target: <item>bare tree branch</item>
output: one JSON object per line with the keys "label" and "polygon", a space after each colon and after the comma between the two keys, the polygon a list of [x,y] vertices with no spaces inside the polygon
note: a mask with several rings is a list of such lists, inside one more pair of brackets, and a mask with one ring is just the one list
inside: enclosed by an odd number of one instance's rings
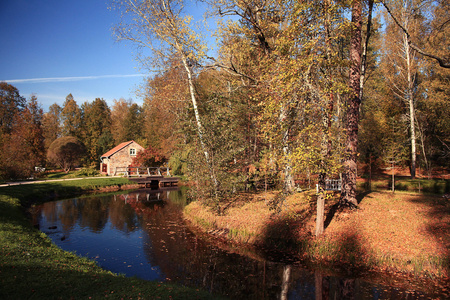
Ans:
{"label": "bare tree branch", "polygon": [[203,66],[203,71],[201,71],[201,72],[213,69],[219,68],[234,76],[237,76],[251,80],[253,82],[257,82],[259,81],[255,78],[245,74],[236,69],[230,58],[230,65],[228,66],[224,64],[217,62],[214,58],[210,57],[206,57],[209,59],[213,61],[213,63],[209,65],[205,66]]}
{"label": "bare tree branch", "polygon": [[402,25],[400,23],[396,17],[394,15],[384,0],[380,1],[383,5],[398,27],[404,32],[407,37],[408,43],[412,49],[413,49],[422,55],[436,60],[442,68],[450,68],[450,63],[446,61],[446,60],[442,58],[427,52],[421,49],[411,41],[411,38],[409,33],[407,29]]}

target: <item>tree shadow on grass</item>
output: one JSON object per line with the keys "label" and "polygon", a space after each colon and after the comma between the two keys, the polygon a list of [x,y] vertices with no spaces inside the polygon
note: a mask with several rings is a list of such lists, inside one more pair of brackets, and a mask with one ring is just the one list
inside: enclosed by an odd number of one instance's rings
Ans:
{"label": "tree shadow on grass", "polygon": [[[339,236],[334,237],[331,241],[326,240],[321,237],[317,238],[311,233],[311,227],[315,218],[315,210],[298,212],[302,217],[295,220],[288,218],[277,218],[267,225],[263,232],[264,235],[262,245],[266,249],[270,249],[270,255],[279,255],[275,258],[280,259],[280,255],[284,254],[281,260],[285,259],[286,261],[299,259],[305,263],[315,265],[324,263],[324,267],[345,276],[357,276],[370,268],[365,264],[367,255],[355,228],[350,228],[345,232]],[[336,206],[332,206],[329,210],[329,214]]]}
{"label": "tree shadow on grass", "polygon": [[445,258],[441,261],[435,261],[437,262],[430,261],[428,262],[431,266],[435,263],[441,264],[449,275],[450,273],[450,199],[442,196],[432,195],[419,195],[415,196],[411,196],[410,202],[424,205],[428,208],[426,211],[426,216],[429,221],[426,227],[426,231],[433,236],[436,241],[445,249]]}
{"label": "tree shadow on grass", "polygon": [[[411,288],[411,279],[424,292],[438,295],[440,297],[447,294],[444,287],[448,279],[435,277],[441,272],[450,274],[450,199],[436,196],[416,195],[402,195],[410,198],[410,202],[424,204],[423,217],[427,219],[426,231],[434,237],[444,251],[440,253],[423,253],[423,257],[416,257],[417,261],[402,262],[393,257],[375,256],[365,244],[358,228],[350,224],[332,235],[316,238],[309,232],[305,221],[315,220],[315,206],[311,205],[310,211],[303,213],[307,216],[299,220],[299,224],[283,218],[277,219],[265,229],[265,241],[269,247],[276,243],[297,252],[307,263],[311,263],[315,267],[324,268],[337,275],[345,277],[366,276],[367,272],[384,266],[383,264],[391,265],[407,263],[414,267],[415,274],[425,275],[430,277],[418,277],[414,279],[408,276],[394,275],[397,273],[388,273],[373,277],[376,282],[387,285],[392,285],[395,281],[395,285],[407,289]],[[325,226],[328,227],[333,219],[341,215],[339,205],[335,204],[326,210],[326,216]],[[359,204],[366,198],[373,198],[370,191],[358,195]],[[283,237],[290,235],[294,238],[283,241]],[[409,208],[413,210],[421,210],[420,206]],[[395,200],[392,204],[392,208],[395,212],[396,205]],[[431,279],[432,285],[426,284]],[[384,262],[384,258],[389,260]]]}
{"label": "tree shadow on grass", "polygon": [[48,183],[39,183],[6,187],[0,189],[0,195],[3,195],[13,197],[19,199],[21,205],[25,208],[27,208],[33,204],[40,204],[52,200],[59,198],[64,200],[64,197],[74,197],[80,195],[85,191],[81,187],[65,185],[65,184],[56,182]]}
{"label": "tree shadow on grass", "polygon": [[[328,211],[325,216],[324,227],[325,231],[331,222],[339,212],[342,212],[353,208],[346,207],[342,207],[340,203],[338,202],[333,205],[332,205]],[[365,197],[371,193],[373,192],[371,191],[365,191],[367,192],[360,193],[356,196],[358,203],[359,205]]]}
{"label": "tree shadow on grass", "polygon": [[[312,197],[309,203],[309,207],[301,209],[290,214],[286,214],[274,215],[271,220],[263,230],[262,246],[266,249],[270,249],[287,253],[295,253],[295,255],[302,257],[310,257],[305,260],[313,259],[314,251],[330,256],[332,260],[340,264],[343,261],[347,261],[356,266],[359,259],[364,257],[366,254],[360,244],[359,238],[355,231],[350,231],[339,237],[339,241],[334,241],[330,249],[322,249],[310,250],[316,247],[322,247],[317,242],[320,238],[315,238],[314,233],[317,204],[315,197]],[[349,208],[339,206],[339,202],[336,200],[326,203],[324,229],[328,227],[335,216],[341,212],[348,210]],[[358,263],[358,267],[366,268]]]}
{"label": "tree shadow on grass", "polygon": [[102,298],[123,299],[145,298],[158,299],[214,299],[213,296],[205,291],[173,285],[169,283],[162,284],[156,281],[146,281],[136,278],[126,278],[102,272],[89,271],[81,269],[75,270],[68,268],[61,264],[53,266],[45,262],[40,264],[6,264],[3,266],[4,276],[0,276],[4,284],[0,290],[0,299],[98,299]]}

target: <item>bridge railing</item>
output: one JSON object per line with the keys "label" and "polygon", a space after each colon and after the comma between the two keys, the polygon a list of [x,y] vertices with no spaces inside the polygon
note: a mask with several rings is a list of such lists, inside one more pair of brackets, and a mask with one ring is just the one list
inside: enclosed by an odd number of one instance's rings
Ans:
{"label": "bridge railing", "polygon": [[[326,179],[325,186],[325,190],[328,191],[341,191],[342,187],[342,180],[340,179]],[[319,186],[320,185],[316,184],[316,191],[318,194],[319,190]]]}
{"label": "bridge railing", "polygon": [[170,170],[169,168],[165,167],[116,167],[114,173],[114,175],[122,175],[126,177],[130,177],[134,176],[138,177],[145,176],[162,176],[171,177]]}

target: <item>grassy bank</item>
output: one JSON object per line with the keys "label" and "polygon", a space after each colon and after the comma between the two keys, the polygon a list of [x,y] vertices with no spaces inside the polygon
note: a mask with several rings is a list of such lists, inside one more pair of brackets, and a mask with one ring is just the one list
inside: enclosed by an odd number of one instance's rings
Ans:
{"label": "grassy bank", "polygon": [[94,262],[62,250],[53,244],[46,235],[31,227],[30,223],[24,214],[23,207],[56,196],[70,196],[89,191],[113,190],[128,184],[127,180],[119,178],[106,178],[104,179],[67,181],[24,185],[0,188],[0,299],[96,299],[100,298],[119,299],[212,299],[211,295],[205,292],[164,283],[152,282],[117,275],[102,269]]}
{"label": "grassy bank", "polygon": [[[394,191],[400,191],[417,193],[430,194],[441,194],[450,193],[450,179],[441,179],[437,178],[433,179],[420,178],[412,179],[408,176],[395,176]],[[362,191],[366,190],[379,191],[387,191],[392,189],[392,178],[387,175],[383,175],[381,176],[377,176],[373,178],[369,182],[369,178],[363,178],[358,180],[358,188]]]}
{"label": "grassy bank", "polygon": [[375,192],[364,194],[358,209],[353,211],[336,211],[337,196],[326,201],[326,233],[317,239],[313,236],[315,224],[316,202],[314,194],[310,192],[303,192],[291,196],[286,199],[279,214],[274,214],[270,207],[270,203],[276,197],[274,193],[260,194],[253,196],[243,195],[248,198],[233,202],[222,216],[218,216],[211,210],[195,201],[185,208],[185,216],[191,222],[212,234],[239,243],[246,243],[270,249],[278,249],[295,253],[305,261],[355,271],[365,271],[369,270],[413,275],[417,277],[447,279],[450,272],[450,201],[440,196],[405,193]]}

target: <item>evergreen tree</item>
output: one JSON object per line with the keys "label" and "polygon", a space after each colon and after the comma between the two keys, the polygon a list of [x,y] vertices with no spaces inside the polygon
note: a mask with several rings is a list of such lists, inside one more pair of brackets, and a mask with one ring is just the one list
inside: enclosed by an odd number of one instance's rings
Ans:
{"label": "evergreen tree", "polygon": [[43,133],[45,140],[45,147],[47,150],[52,142],[61,136],[61,113],[62,109],[56,102],[49,107],[49,111],[44,114],[42,122]]}
{"label": "evergreen tree", "polygon": [[92,103],[86,102],[82,104],[82,126],[81,128],[82,140],[87,149],[86,164],[98,167],[100,160],[100,156],[113,147],[113,140],[111,132],[111,112],[105,100],[98,98],[96,98]]}
{"label": "evergreen tree", "polygon": [[61,115],[62,127],[61,132],[62,136],[74,136],[81,139],[81,111],[78,105],[70,93],[66,98],[62,108]]}
{"label": "evergreen tree", "polygon": [[[114,140],[116,144],[127,141],[126,131],[126,127],[124,126],[125,120],[129,112],[129,108],[132,104],[131,100],[128,101],[122,98],[118,100],[114,99],[112,108],[111,113],[111,119],[112,123],[111,132]],[[142,124],[144,126],[146,125]]]}

